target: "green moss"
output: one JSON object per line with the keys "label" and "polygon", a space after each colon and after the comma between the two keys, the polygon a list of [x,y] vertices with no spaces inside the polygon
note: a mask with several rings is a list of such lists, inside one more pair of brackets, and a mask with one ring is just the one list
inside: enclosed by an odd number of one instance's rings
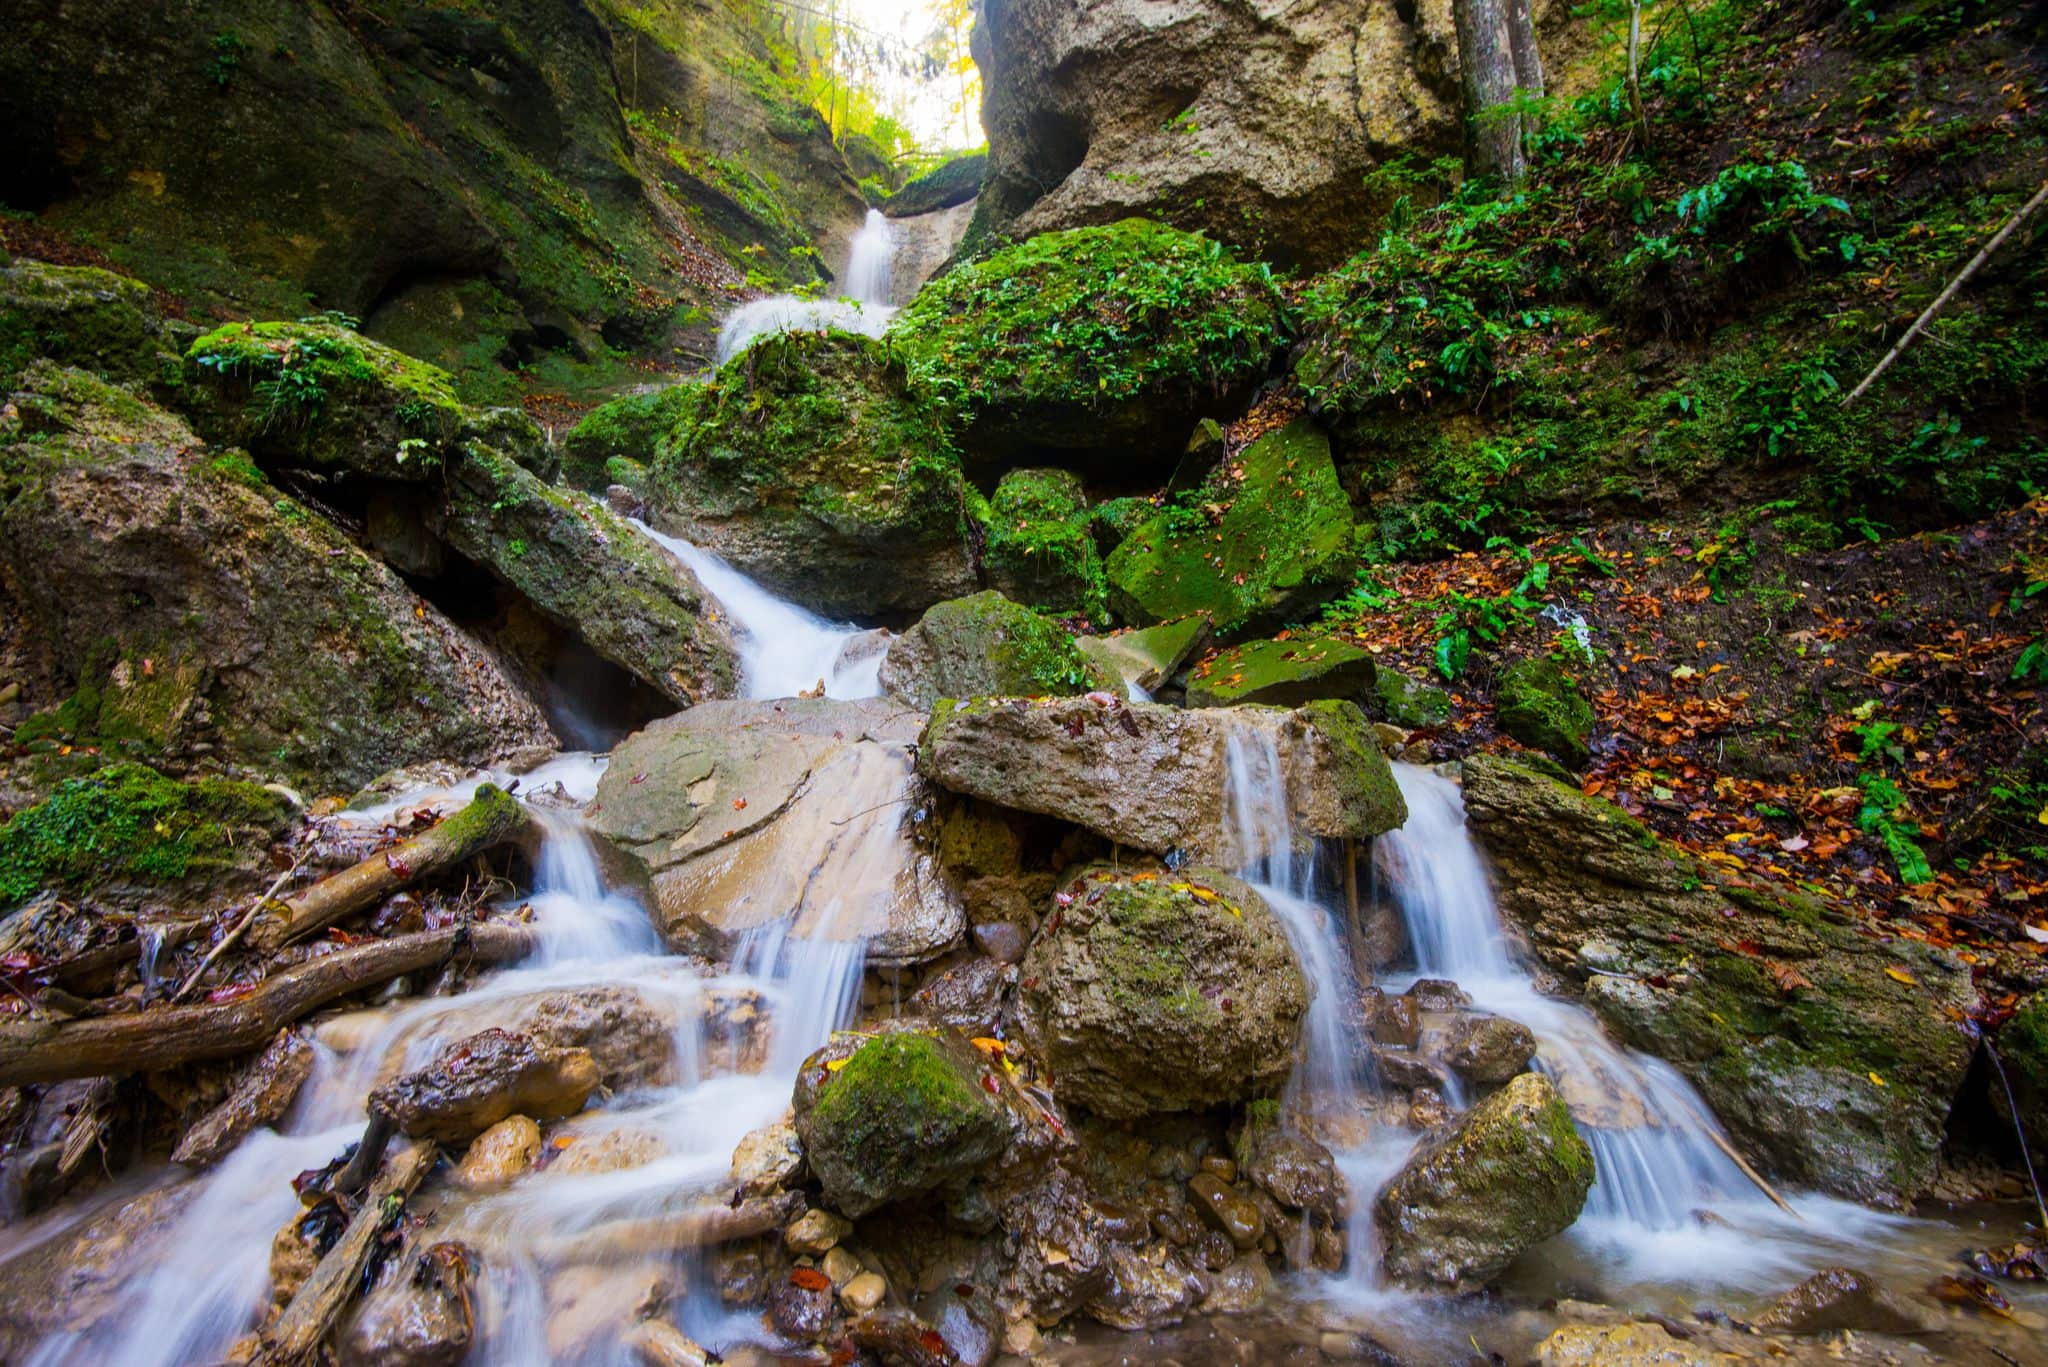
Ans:
{"label": "green moss", "polygon": [[175,375],[175,365],[161,338],[161,326],[147,288],[139,281],[96,268],[59,266],[25,260],[0,268],[0,392],[10,389],[33,360],[46,358],[119,380],[161,382]]}
{"label": "green moss", "polygon": [[898,685],[923,698],[990,696],[1058,696],[1075,694],[1105,686],[1106,680],[1083,655],[1070,631],[995,590],[937,603],[927,611],[905,639],[914,642],[917,680],[901,679]]}
{"label": "green moss", "polygon": [[654,457],[657,447],[687,408],[691,389],[678,385],[615,399],[587,413],[562,440],[564,474],[572,484],[598,493],[613,480],[612,462],[624,460],[644,468]]}
{"label": "green moss", "polygon": [[1596,717],[1577,680],[1550,657],[1533,657],[1510,666],[1501,675],[1495,699],[1501,728],[1518,741],[1544,751],[1573,771],[1582,770],[1590,759],[1589,742]]}
{"label": "green moss", "polygon": [[218,779],[180,783],[139,764],[115,764],[92,775],[63,782],[45,801],[17,813],[0,831],[0,908],[10,908],[49,888],[86,891],[121,880],[163,885],[219,871],[233,864],[233,838],[253,827],[272,834],[281,827],[287,809],[283,799],[257,786]]}
{"label": "green moss", "polygon": [[1078,476],[1060,469],[1028,468],[1007,472],[985,505],[983,567],[990,583],[1015,599],[1041,608],[1084,613],[1100,623],[1107,617],[1101,562],[1090,527],[1085,491]]}
{"label": "green moss", "polygon": [[1214,242],[1135,218],[1118,224],[1047,233],[929,282],[892,325],[918,379],[950,408],[966,416],[978,441],[1027,447],[1095,448],[1180,442],[1187,424],[1224,396],[1262,378],[1288,327],[1279,295],[1265,268],[1241,264]]}
{"label": "green moss", "polygon": [[1322,699],[1305,704],[1299,711],[1322,742],[1336,752],[1339,762],[1324,766],[1329,781],[1336,789],[1344,812],[1346,830],[1354,837],[1363,838],[1398,828],[1407,820],[1407,809],[1389,763],[1364,713],[1352,702],[1339,699]]}
{"label": "green moss", "polygon": [[1128,621],[1158,622],[1200,611],[1210,612],[1219,633],[1282,615],[1332,591],[1352,569],[1350,507],[1337,480],[1326,438],[1311,424],[1301,421],[1260,438],[1214,475],[1184,504],[1170,505],[1134,531],[1109,557],[1105,568],[1113,604]]}
{"label": "green moss", "polygon": [[1189,674],[1187,704],[1196,707],[1231,706],[1244,703],[1290,706],[1320,698],[1365,698],[1376,674],[1370,653],[1337,639],[1301,634],[1282,640],[1263,640],[1246,643],[1211,656]]}
{"label": "green moss", "polygon": [[800,1113],[800,1126],[813,1165],[834,1205],[856,1218],[885,1202],[934,1187],[994,1158],[1007,1143],[1007,1131],[997,1104],[977,1083],[971,1051],[955,1039],[949,1044],[929,1034],[904,1032],[885,1035],[862,1044],[836,1071],[828,1073],[808,1113]]}
{"label": "green moss", "polygon": [[1403,673],[1382,666],[1376,669],[1372,687],[1371,708],[1375,716],[1390,723],[1412,729],[1439,727],[1449,722],[1453,710],[1449,694],[1442,689],[1416,680]]}
{"label": "green moss", "polygon": [[887,200],[885,209],[893,217],[906,217],[967,203],[979,193],[987,172],[987,152],[982,150],[951,158],[906,183]]}

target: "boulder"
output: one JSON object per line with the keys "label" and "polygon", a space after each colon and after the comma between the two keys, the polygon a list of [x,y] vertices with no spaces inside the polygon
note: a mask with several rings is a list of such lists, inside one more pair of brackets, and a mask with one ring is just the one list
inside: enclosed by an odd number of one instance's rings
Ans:
{"label": "boulder", "polygon": [[1060,1098],[1111,1119],[1204,1108],[1276,1094],[1290,1074],[1309,992],[1281,923],[1252,888],[1217,870],[1189,866],[1176,873],[1119,873],[1094,865],[1069,881],[1022,963],[1018,999],[1021,1033],[1052,1074]]}
{"label": "boulder", "polygon": [[807,1060],[800,1071],[794,1099],[797,1129],[810,1167],[831,1207],[856,1219],[889,1204],[960,1181],[1000,1155],[1009,1143],[1009,1126],[1001,1105],[981,1084],[989,1065],[956,1030],[902,1031],[871,1039],[827,1065],[822,1054]]}
{"label": "boulder", "polygon": [[1183,0],[1164,10],[1147,0],[1112,0],[1078,7],[1059,0],[999,0],[985,6],[972,43],[985,88],[982,116],[988,138],[989,170],[976,225],[983,231],[1025,236],[1144,212],[1211,235],[1261,259],[1321,268],[1351,253],[1384,210],[1392,191],[1374,189],[1368,173],[1399,152],[1428,158],[1458,151],[1460,136],[1454,38],[1448,7],[1406,7],[1387,0],[1314,0],[1275,12],[1210,0]]}
{"label": "boulder", "polygon": [[1104,612],[1100,556],[1090,526],[1090,507],[1080,478],[1069,471],[1053,468],[1025,468],[1005,472],[987,503],[983,518],[982,570],[990,585],[1018,601],[1036,607],[1100,617]]}
{"label": "boulder", "polygon": [[1187,687],[1188,707],[1221,707],[1248,703],[1291,707],[1320,699],[1344,699],[1363,704],[1370,699],[1376,672],[1372,655],[1364,650],[1333,639],[1308,636],[1248,643],[1216,653],[1190,672]]}
{"label": "boulder", "polygon": [[1500,728],[1515,740],[1546,753],[1574,772],[1583,770],[1590,759],[1589,743],[1596,717],[1579,681],[1551,658],[1535,656],[1515,663],[1503,671],[1495,693]]}
{"label": "boulder", "polygon": [[150,758],[205,753],[318,787],[348,789],[392,768],[434,757],[476,766],[518,749],[555,743],[545,720],[488,651],[345,535],[273,485],[239,452],[210,452],[175,418],[80,372],[42,368],[41,406],[16,404],[22,426],[0,421],[0,560],[37,657],[80,689],[59,721],[75,745],[101,742]]}
{"label": "boulder", "polygon": [[1441,1059],[1468,1082],[1484,1085],[1504,1082],[1527,1070],[1536,1053],[1536,1038],[1526,1025],[1503,1017],[1484,1014],[1469,1014],[1456,1019],[1446,1032]]}
{"label": "boulder", "polygon": [[734,1153],[729,1176],[740,1197],[771,1195],[795,1185],[804,1164],[802,1146],[791,1121],[782,1120],[751,1132],[741,1140]]}
{"label": "boulder", "polygon": [[1228,416],[1266,376],[1286,334],[1280,297],[1268,271],[1240,262],[1212,242],[1140,218],[1048,235],[990,252],[929,282],[891,325],[890,336],[908,358],[917,381],[967,420],[962,442],[971,455],[1003,468],[1046,453],[1129,488],[1156,485],[1170,472],[1189,426],[1206,414]]}
{"label": "boulder", "polygon": [[664,932],[675,945],[698,944],[705,925],[726,936],[789,918],[797,936],[846,940],[866,937],[870,964],[910,964],[933,958],[961,940],[965,916],[924,836],[925,790],[911,763],[919,716],[888,700],[793,699],[778,701],[715,701],[658,722],[621,743],[600,783],[590,815],[591,825],[645,865]]}
{"label": "boulder", "polygon": [[1112,682],[1098,673],[1076,646],[1075,638],[1063,627],[992,589],[981,593],[936,604],[890,644],[881,668],[882,688],[915,708],[928,709],[940,699],[991,696],[1066,696],[1108,686]]}
{"label": "boulder", "polygon": [[1823,1334],[1842,1332],[1910,1335],[1934,1331],[1938,1318],[1882,1286],[1867,1274],[1849,1267],[1823,1268],[1786,1292],[1753,1318],[1756,1327],[1768,1333]]}
{"label": "boulder", "polygon": [[1085,1306],[1088,1316],[1113,1328],[1134,1332],[1150,1331],[1178,1324],[1196,1309],[1208,1292],[1209,1280],[1177,1250],[1161,1241],[1146,1246],[1112,1245],[1106,1251],[1107,1285]]}
{"label": "boulder", "polygon": [[1465,765],[1464,791],[1470,829],[1495,865],[1501,910],[1545,967],[1582,986],[1587,1003],[1625,1042],[1676,1064],[1759,1167],[1794,1182],[1858,1200],[1898,1204],[1927,1189],[1934,1177],[1948,1114],[1974,1050],[1959,1022],[1977,999],[1968,969],[1948,953],[1909,939],[1878,939],[1803,897],[1721,886],[1707,866],[1661,840],[1618,808],[1523,765],[1493,756],[1473,756]]}
{"label": "boulder", "polygon": [[1169,507],[1137,527],[1108,557],[1105,567],[1112,607],[1128,622],[1153,623],[1207,611],[1219,633],[1289,619],[1338,590],[1352,575],[1352,513],[1334,470],[1327,438],[1304,419],[1263,436],[1222,467],[1190,499],[1193,506]]}
{"label": "boulder", "polygon": [[985,956],[967,960],[922,985],[911,999],[910,1008],[918,1016],[958,1028],[972,1037],[994,1036],[1003,1015],[1006,996],[1018,980],[1017,966]]}
{"label": "boulder", "polygon": [[576,1114],[601,1081],[598,1069],[587,1050],[544,1047],[526,1036],[495,1027],[452,1044],[426,1066],[374,1089],[367,1102],[372,1113],[390,1121],[403,1135],[461,1146],[511,1115],[524,1115],[540,1121]]}
{"label": "boulder", "polygon": [[1064,700],[984,699],[936,707],[921,743],[920,767],[937,785],[971,797],[1072,822],[1125,846],[1160,855],[1176,850],[1224,867],[1242,867],[1261,851],[1240,849],[1229,811],[1228,761],[1233,735],[1255,752],[1269,745],[1279,758],[1292,831],[1296,837],[1364,837],[1400,826],[1406,812],[1389,768],[1360,713],[1348,703],[1316,704],[1291,712],[1259,708],[1186,711],[1157,704],[1125,703],[1099,694]]}
{"label": "boulder", "polygon": [[1110,677],[1120,679],[1133,696],[1147,700],[1180,673],[1185,663],[1207,646],[1211,633],[1211,622],[1207,614],[1197,613],[1151,627],[1125,630],[1106,635],[1078,637],[1076,643],[1083,653]]}
{"label": "boulder", "polygon": [[177,351],[147,286],[127,276],[96,268],[64,266],[22,259],[0,267],[0,389],[12,389],[23,371],[38,358],[92,372],[115,381],[154,384],[176,381],[181,369]]}
{"label": "boulder", "polygon": [[975,576],[966,541],[966,488],[942,417],[927,395],[913,385],[895,351],[874,339],[835,332],[778,334],[762,338],[723,367],[703,388],[689,390],[679,416],[651,455],[648,520],[722,556],[773,590],[821,612],[846,616],[916,610],[975,589]]}
{"label": "boulder", "polygon": [[1310,1212],[1334,1222],[1343,1203],[1345,1188],[1331,1152],[1313,1137],[1282,1124],[1276,1110],[1254,1106],[1248,1113],[1234,1145],[1242,1175],[1283,1207]]}
{"label": "boulder", "polygon": [[1428,1134],[1374,1201],[1388,1275],[1410,1285],[1460,1291],[1482,1287],[1524,1251],[1567,1228],[1578,1218],[1594,1179],[1594,1154],[1575,1126],[1562,1098],[1545,1077],[1531,1073],[1519,1076],[1470,1111],[1455,1125]]}
{"label": "boulder", "polygon": [[1376,668],[1371,688],[1371,696],[1364,704],[1367,713],[1376,720],[1411,729],[1419,729],[1443,726],[1451,719],[1453,708],[1449,694],[1442,689],[1380,664]]}

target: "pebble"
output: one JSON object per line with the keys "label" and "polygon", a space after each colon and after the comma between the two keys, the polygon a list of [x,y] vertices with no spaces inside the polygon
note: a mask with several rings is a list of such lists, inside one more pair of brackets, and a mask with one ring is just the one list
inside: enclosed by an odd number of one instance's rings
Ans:
{"label": "pebble", "polygon": [[880,1304],[887,1294],[887,1284],[881,1276],[873,1272],[862,1272],[846,1283],[839,1291],[840,1300],[849,1309],[857,1313],[864,1313],[873,1309]]}
{"label": "pebble", "polygon": [[540,1152],[542,1139],[539,1127],[535,1121],[523,1115],[514,1115],[494,1125],[474,1139],[458,1164],[456,1176],[461,1184],[472,1187],[496,1186],[512,1181],[530,1168]]}
{"label": "pebble", "polygon": [[784,1230],[784,1243],[791,1252],[800,1256],[820,1256],[832,1249],[853,1230],[853,1223],[827,1210],[813,1208],[797,1218]]}
{"label": "pebble", "polygon": [[835,1246],[826,1252],[821,1261],[820,1269],[832,1282],[835,1288],[842,1288],[864,1270],[860,1260],[842,1246]]}
{"label": "pebble", "polygon": [[1231,1158],[1217,1154],[1211,1154],[1201,1159],[1201,1170],[1214,1175],[1226,1184],[1235,1182],[1237,1178],[1237,1165]]}

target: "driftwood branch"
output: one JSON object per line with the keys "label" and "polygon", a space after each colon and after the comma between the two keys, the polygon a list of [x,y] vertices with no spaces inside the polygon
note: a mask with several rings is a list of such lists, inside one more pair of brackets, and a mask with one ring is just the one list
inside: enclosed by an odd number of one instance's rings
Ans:
{"label": "driftwood branch", "polygon": [[524,807],[496,785],[479,786],[470,804],[427,831],[330,876],[278,904],[283,912],[273,919],[259,919],[248,935],[251,944],[264,951],[274,950],[379,904],[387,897],[414,882],[453,867],[482,852],[522,836],[528,819]]}
{"label": "driftwood branch", "polygon": [[214,964],[245,935],[259,913],[293,877],[312,852],[309,845],[251,905],[233,928],[229,930],[170,996],[169,1001],[174,1004],[185,998]]}
{"label": "driftwood branch", "polygon": [[1900,339],[1846,397],[1842,402],[1845,408],[1868,390],[1950,301],[1966,282],[1991,258],[2010,236],[2048,200],[2048,181],[2027,201],[1953,278]]}
{"label": "driftwood branch", "polygon": [[439,1156],[438,1146],[429,1140],[406,1147],[394,1156],[364,1200],[342,1235],[263,1337],[263,1345],[254,1362],[269,1367],[309,1362],[359,1288],[371,1253],[398,1208],[426,1176]]}
{"label": "driftwood branch", "polygon": [[336,951],[308,961],[266,979],[245,996],[222,1002],[171,1007],[75,1021],[0,1021],[0,1086],[149,1071],[187,1063],[236,1057],[264,1046],[279,1030],[328,1002],[464,955],[481,963],[499,963],[522,956],[532,945],[532,930],[517,924],[477,924],[416,933]]}

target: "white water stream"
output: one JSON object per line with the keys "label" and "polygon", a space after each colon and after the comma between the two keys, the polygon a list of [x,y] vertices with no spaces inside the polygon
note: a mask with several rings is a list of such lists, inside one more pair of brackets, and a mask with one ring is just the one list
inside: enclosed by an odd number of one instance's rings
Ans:
{"label": "white water stream", "polygon": [[722,365],[761,336],[780,332],[834,329],[880,337],[897,311],[889,305],[895,244],[891,223],[879,210],[871,210],[852,242],[843,293],[832,300],[784,294],[753,301],[736,309],[722,325],[717,344],[717,362]]}

